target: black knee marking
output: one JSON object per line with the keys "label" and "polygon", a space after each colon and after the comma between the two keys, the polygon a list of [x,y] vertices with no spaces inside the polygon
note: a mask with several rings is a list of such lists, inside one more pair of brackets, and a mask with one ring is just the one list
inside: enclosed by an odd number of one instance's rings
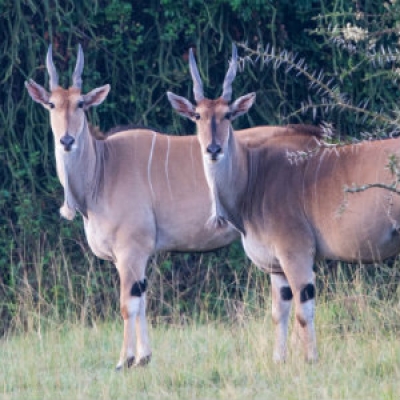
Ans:
{"label": "black knee marking", "polygon": [[146,278],[141,281],[137,281],[133,283],[130,294],[131,294],[131,296],[141,297],[142,294],[146,291],[147,287],[147,280]]}
{"label": "black knee marking", "polygon": [[280,292],[281,298],[283,301],[288,301],[292,300],[293,296],[293,294],[291,288],[288,286],[284,286],[280,288]]}
{"label": "black knee marking", "polygon": [[307,301],[312,300],[315,296],[315,288],[314,284],[310,283],[309,283],[303,287],[300,292],[300,302],[303,303]]}

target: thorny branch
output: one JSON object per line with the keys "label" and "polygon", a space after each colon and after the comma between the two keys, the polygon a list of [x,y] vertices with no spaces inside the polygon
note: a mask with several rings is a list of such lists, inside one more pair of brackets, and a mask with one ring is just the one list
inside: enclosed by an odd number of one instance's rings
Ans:
{"label": "thorny branch", "polygon": [[340,84],[334,77],[327,77],[323,69],[312,71],[307,64],[305,58],[301,58],[298,54],[285,50],[277,50],[274,46],[266,45],[264,48],[261,44],[255,49],[251,49],[244,43],[239,43],[238,46],[244,49],[247,55],[239,58],[239,68],[243,69],[248,62],[253,65],[258,62],[264,65],[272,64],[273,68],[277,69],[284,65],[286,73],[293,71],[297,77],[302,76],[306,78],[309,82],[309,89],[312,89],[321,99],[319,104],[314,103],[310,98],[302,104],[300,109],[293,114],[304,113],[311,109],[315,120],[317,109],[322,109],[326,112],[335,108],[343,109],[364,115],[365,119],[370,118],[381,123],[393,126],[398,126],[398,118],[387,115],[380,112],[376,112],[366,109],[370,102],[367,100],[356,105],[352,104],[345,93],[341,93]]}

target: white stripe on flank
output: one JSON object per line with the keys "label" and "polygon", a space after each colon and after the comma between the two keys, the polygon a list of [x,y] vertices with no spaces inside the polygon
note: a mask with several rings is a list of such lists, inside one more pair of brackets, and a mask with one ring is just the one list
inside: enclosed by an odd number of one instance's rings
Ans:
{"label": "white stripe on flank", "polygon": [[153,155],[156,139],[156,134],[154,131],[153,135],[151,147],[149,157],[148,164],[148,168],[147,172],[148,176],[148,181],[153,199],[154,197],[154,192],[151,179],[151,167]]}
{"label": "white stripe on flank", "polygon": [[168,167],[169,161],[170,143],[170,138],[171,137],[167,136],[167,141],[168,145],[167,146],[167,150],[165,164],[165,172],[167,181],[168,189],[171,199],[173,199],[172,190],[170,184]]}
{"label": "white stripe on flank", "polygon": [[330,149],[325,149],[321,150],[323,151],[318,155],[319,158],[315,172],[314,184],[314,188],[313,195],[314,201],[317,206],[318,212],[319,210],[319,199],[320,197],[318,193],[318,189],[317,185],[319,172],[324,158],[327,152],[330,153]]}
{"label": "white stripe on flank", "polygon": [[[191,142],[190,150],[191,164],[192,168],[192,172],[193,180],[196,188],[197,190],[197,172],[195,166],[194,156],[193,151],[193,146],[194,146],[196,142],[193,139]],[[200,150],[201,152],[201,149]]]}
{"label": "white stripe on flank", "polygon": [[195,167],[194,162],[193,149],[194,141],[192,141],[191,144],[190,151],[191,157],[191,161],[193,173],[195,173]]}

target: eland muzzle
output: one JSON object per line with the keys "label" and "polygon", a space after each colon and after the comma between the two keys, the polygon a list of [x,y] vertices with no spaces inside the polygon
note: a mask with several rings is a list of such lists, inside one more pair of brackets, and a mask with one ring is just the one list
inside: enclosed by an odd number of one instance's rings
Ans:
{"label": "eland muzzle", "polygon": [[216,161],[217,160],[220,153],[221,153],[222,149],[220,145],[215,143],[211,143],[207,148],[207,152],[210,156],[212,161]]}
{"label": "eland muzzle", "polygon": [[65,151],[69,152],[71,149],[75,141],[75,140],[72,136],[67,133],[67,134],[63,136],[60,140],[60,142],[64,148]]}

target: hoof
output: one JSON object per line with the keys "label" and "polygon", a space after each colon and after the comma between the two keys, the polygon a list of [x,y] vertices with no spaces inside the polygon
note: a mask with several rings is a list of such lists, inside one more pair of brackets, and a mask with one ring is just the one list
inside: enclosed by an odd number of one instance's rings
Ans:
{"label": "hoof", "polygon": [[313,356],[306,357],[306,363],[310,365],[315,364],[319,363],[318,362],[318,357],[317,355],[313,355]]}
{"label": "hoof", "polygon": [[139,361],[134,364],[135,367],[142,367],[148,365],[150,363],[152,355],[150,354],[146,356],[138,360]]}
{"label": "hoof", "polygon": [[120,371],[124,368],[125,364],[129,369],[133,364],[134,366],[135,361],[135,357],[134,356],[129,358],[125,361],[125,363],[120,361],[115,368],[115,371]]}
{"label": "hoof", "polygon": [[282,365],[286,363],[286,357],[276,357],[274,356],[273,358],[273,362],[277,365]]}
{"label": "hoof", "polygon": [[135,358],[134,356],[129,358],[123,363],[119,362],[115,369],[116,371],[120,371],[125,367],[129,368],[134,367],[143,367],[149,364],[151,360],[152,355],[150,353],[149,355],[142,358],[135,362]]}
{"label": "hoof", "polygon": [[133,365],[135,364],[135,358],[134,356],[129,358],[128,358],[126,362],[128,368],[129,368]]}
{"label": "hoof", "polygon": [[286,363],[286,351],[274,351],[273,356],[273,362],[276,364],[282,364]]}

